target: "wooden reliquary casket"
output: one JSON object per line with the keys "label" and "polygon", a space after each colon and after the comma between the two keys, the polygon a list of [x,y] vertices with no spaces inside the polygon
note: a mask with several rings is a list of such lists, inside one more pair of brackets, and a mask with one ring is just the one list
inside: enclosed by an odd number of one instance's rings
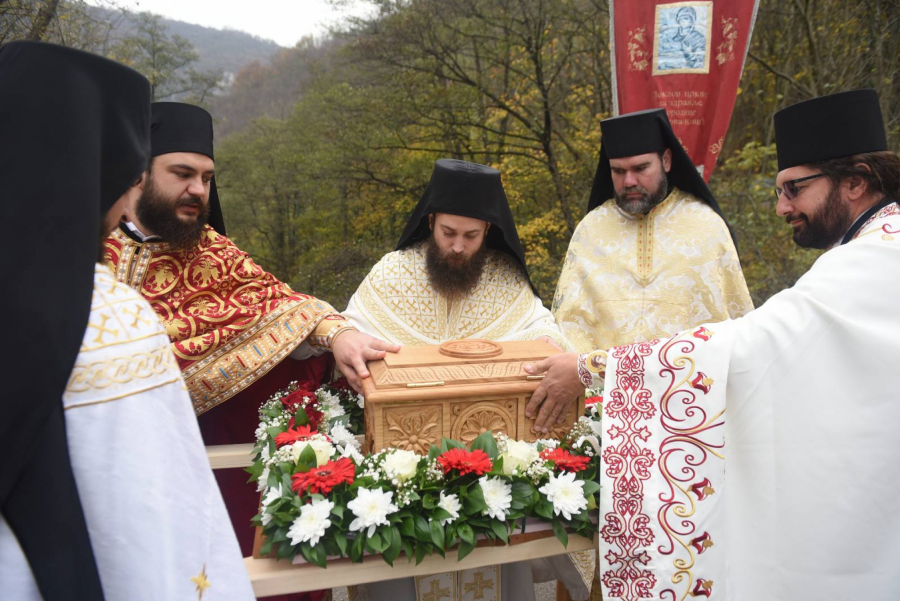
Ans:
{"label": "wooden reliquary casket", "polygon": [[563,438],[584,410],[584,396],[573,398],[564,411],[564,422],[553,427],[548,435],[539,436],[532,431],[534,420],[525,417],[525,408],[543,376],[528,376],[523,366],[561,352],[543,341],[499,342],[468,339],[446,342],[438,346],[405,347],[398,353],[387,353],[385,359],[369,363],[370,377],[363,380],[366,427],[366,451],[373,452],[390,447],[426,454],[431,444],[439,445],[443,437],[468,443],[485,431],[501,432],[514,439],[532,441],[538,438]]}

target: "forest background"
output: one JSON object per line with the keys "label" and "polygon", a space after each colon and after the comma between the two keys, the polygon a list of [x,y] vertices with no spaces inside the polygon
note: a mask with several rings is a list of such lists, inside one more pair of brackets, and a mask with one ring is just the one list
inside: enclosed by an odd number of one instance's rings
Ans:
{"label": "forest background", "polygon": [[[534,282],[549,305],[571,235],[584,213],[600,150],[600,120],[612,115],[608,3],[604,0],[372,0],[372,17],[354,19],[322,39],[307,39],[266,59],[263,40],[244,55],[256,59],[227,77],[221,65],[204,63],[191,42],[172,31],[172,24],[148,13],[129,14],[111,4],[101,10],[77,0],[0,0],[0,44],[15,39],[45,40],[92,51],[128,64],[150,77],[155,100],[184,100],[208,107],[216,121],[216,173],[229,236],[263,266],[296,289],[343,307],[373,264],[394,245],[428,181],[435,159],[450,157],[488,164],[501,170]],[[773,187],[776,170],[771,115],[786,105],[827,93],[864,87],[878,90],[892,151],[900,146],[900,0],[762,0],[729,131],[710,185],[736,234],[745,275],[756,305],[796,282],[818,255],[794,247],[789,226],[775,215]],[[218,49],[210,54],[224,60],[236,47],[228,31],[211,36]]]}

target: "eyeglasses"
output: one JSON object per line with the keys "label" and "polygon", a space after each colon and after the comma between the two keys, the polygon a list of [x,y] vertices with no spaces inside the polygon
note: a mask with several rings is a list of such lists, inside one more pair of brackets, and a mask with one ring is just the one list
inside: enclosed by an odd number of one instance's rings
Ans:
{"label": "eyeglasses", "polygon": [[787,181],[783,183],[783,188],[775,187],[774,192],[776,196],[776,199],[780,199],[782,192],[787,200],[793,200],[799,194],[799,190],[796,185],[798,183],[818,178],[824,176],[824,173],[812,175]]}

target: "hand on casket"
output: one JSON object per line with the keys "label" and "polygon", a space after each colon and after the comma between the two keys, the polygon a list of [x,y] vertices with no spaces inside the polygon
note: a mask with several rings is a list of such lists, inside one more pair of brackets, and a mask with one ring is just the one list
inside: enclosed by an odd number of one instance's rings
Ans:
{"label": "hand on casket", "polygon": [[347,329],[339,334],[332,343],[332,352],[338,367],[347,379],[350,384],[357,392],[361,392],[361,380],[370,376],[366,362],[384,358],[386,352],[398,352],[402,346],[398,344],[389,343],[354,329]]}
{"label": "hand on casket", "polygon": [[584,384],[579,380],[577,367],[578,355],[574,353],[564,353],[551,356],[546,359],[524,367],[525,371],[531,375],[546,373],[540,385],[533,394],[525,410],[526,415],[530,418],[537,415],[534,427],[535,432],[548,432],[553,424],[560,420],[564,409],[569,402],[583,392]]}

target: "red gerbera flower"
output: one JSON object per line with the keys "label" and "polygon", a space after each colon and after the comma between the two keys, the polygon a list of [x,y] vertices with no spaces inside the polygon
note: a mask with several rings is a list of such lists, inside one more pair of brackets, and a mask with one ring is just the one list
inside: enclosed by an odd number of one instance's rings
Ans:
{"label": "red gerbera flower", "polygon": [[583,456],[576,456],[565,450],[560,448],[553,449],[545,449],[541,452],[540,457],[545,460],[553,461],[557,469],[569,472],[583,471],[587,468],[590,462],[590,458]]}
{"label": "red gerbera flower", "polygon": [[300,495],[305,492],[327,494],[336,486],[343,483],[351,484],[354,480],[355,472],[355,466],[349,458],[343,457],[335,461],[329,461],[324,465],[305,472],[296,473],[292,477],[292,490]]}
{"label": "red gerbera flower", "polygon": [[297,428],[291,428],[287,431],[279,434],[275,437],[276,446],[279,447],[286,445],[292,444],[296,442],[309,440],[312,435],[316,434],[316,432],[308,426],[301,426]]}
{"label": "red gerbera flower", "polygon": [[438,461],[441,465],[445,474],[454,469],[458,470],[461,476],[470,473],[474,473],[480,476],[492,469],[492,463],[490,458],[484,451],[480,450],[468,451],[470,450],[459,448],[454,448],[444,453],[438,457]]}
{"label": "red gerbera flower", "polygon": [[602,395],[597,395],[599,396],[593,396],[586,399],[585,402],[586,406],[589,406],[594,404],[601,403],[602,405],[603,399]]}

